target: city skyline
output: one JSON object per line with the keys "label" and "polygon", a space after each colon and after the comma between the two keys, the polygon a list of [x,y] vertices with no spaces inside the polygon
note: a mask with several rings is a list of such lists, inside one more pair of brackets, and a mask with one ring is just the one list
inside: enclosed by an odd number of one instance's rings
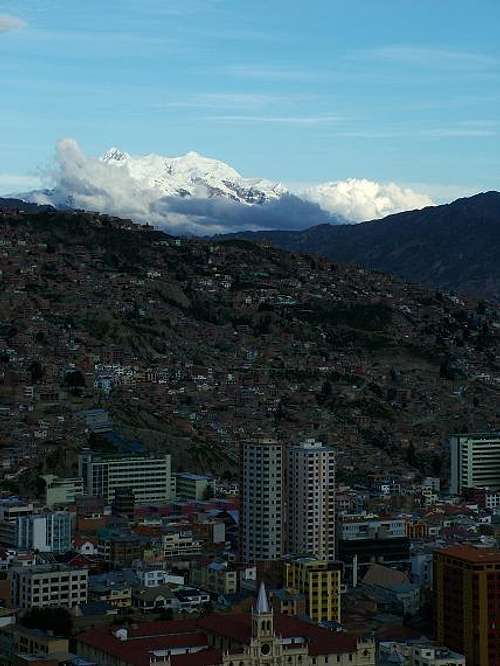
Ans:
{"label": "city skyline", "polygon": [[0,0],[0,573],[0,665],[83,666],[496,666],[500,665],[500,122],[500,5],[492,0],[318,0],[314,3],[213,0]]}

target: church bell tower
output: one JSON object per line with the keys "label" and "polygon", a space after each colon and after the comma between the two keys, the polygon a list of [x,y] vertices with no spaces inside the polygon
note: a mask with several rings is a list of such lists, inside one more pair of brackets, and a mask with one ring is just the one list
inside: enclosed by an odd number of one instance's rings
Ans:
{"label": "church bell tower", "polygon": [[252,634],[254,639],[259,640],[268,640],[273,638],[274,634],[273,617],[273,613],[270,607],[266,591],[265,584],[262,582],[259,589],[256,605],[252,611]]}

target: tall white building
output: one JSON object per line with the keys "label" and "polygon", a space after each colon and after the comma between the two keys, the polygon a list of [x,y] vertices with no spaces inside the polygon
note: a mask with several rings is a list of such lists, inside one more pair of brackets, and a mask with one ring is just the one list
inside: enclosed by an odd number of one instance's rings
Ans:
{"label": "tall white building", "polygon": [[171,456],[167,454],[154,456],[140,455],[101,455],[87,449],[82,451],[79,457],[79,476],[83,479],[85,494],[94,496],[103,497],[106,502],[112,503],[117,488],[127,488],[132,490],[137,504],[168,502],[171,498]]}
{"label": "tall white building", "polygon": [[287,460],[287,538],[288,551],[297,554],[309,554],[323,560],[335,560],[335,455],[334,450],[313,439],[308,439],[304,442],[288,449]]}
{"label": "tall white building", "polygon": [[451,467],[450,472],[450,493],[455,494],[461,494],[465,488],[487,487],[493,489],[500,489],[500,433],[470,433],[468,434],[454,434],[449,437]]}
{"label": "tall white building", "polygon": [[283,515],[284,511],[283,492],[283,445],[272,439],[262,439],[254,441],[246,441],[241,444],[241,472],[240,543],[241,559],[246,562],[273,560],[281,558],[283,551]]}
{"label": "tall white building", "polygon": [[43,552],[64,553],[71,550],[72,536],[72,516],[70,512],[64,511],[58,511],[28,516],[22,516],[17,518],[16,529],[16,545],[19,550],[36,550]]}

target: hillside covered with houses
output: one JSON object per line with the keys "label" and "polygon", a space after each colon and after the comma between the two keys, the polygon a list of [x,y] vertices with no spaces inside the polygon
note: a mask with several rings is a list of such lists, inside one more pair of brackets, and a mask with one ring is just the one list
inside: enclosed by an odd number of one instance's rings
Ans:
{"label": "hillside covered with houses", "polygon": [[95,213],[41,209],[0,202],[0,458],[3,489],[17,491],[48,471],[67,475],[75,471],[78,449],[109,431],[128,442],[139,441],[147,450],[171,453],[173,469],[216,473],[230,484],[237,480],[238,445],[244,437],[270,435],[286,440],[315,436],[336,446],[339,477],[349,481],[378,469],[412,475],[445,473],[445,441],[449,432],[500,428],[500,311],[498,306],[435,291],[354,266],[339,265],[323,259],[236,239],[213,241],[175,238],[149,227]]}

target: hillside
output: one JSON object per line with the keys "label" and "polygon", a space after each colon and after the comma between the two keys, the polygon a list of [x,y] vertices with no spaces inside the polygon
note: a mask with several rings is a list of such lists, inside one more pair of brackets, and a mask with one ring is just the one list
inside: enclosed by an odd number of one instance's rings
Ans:
{"label": "hillside", "polygon": [[318,436],[337,447],[341,479],[379,470],[439,472],[442,462],[442,445],[449,430],[500,428],[500,314],[498,308],[450,296],[360,268],[231,239],[212,241],[175,239],[148,227],[98,214],[50,210],[18,211],[6,205],[0,215],[0,446],[20,454],[11,484],[22,478],[22,469],[74,469],[76,449],[88,440],[81,410],[98,406],[110,411],[117,433],[142,440],[147,448],[171,450],[176,469],[209,470],[237,475],[238,442],[245,437],[271,433],[289,441],[305,436]]}
{"label": "hillside", "polygon": [[460,199],[450,204],[395,214],[382,219],[354,225],[321,225],[297,232],[270,232],[242,233],[236,235],[256,241],[269,240],[278,247],[295,251],[317,253],[338,262],[359,264],[368,268],[391,273],[405,279],[435,287],[491,299],[500,302],[500,264],[497,259],[500,245],[500,192],[489,192],[468,198]]}

